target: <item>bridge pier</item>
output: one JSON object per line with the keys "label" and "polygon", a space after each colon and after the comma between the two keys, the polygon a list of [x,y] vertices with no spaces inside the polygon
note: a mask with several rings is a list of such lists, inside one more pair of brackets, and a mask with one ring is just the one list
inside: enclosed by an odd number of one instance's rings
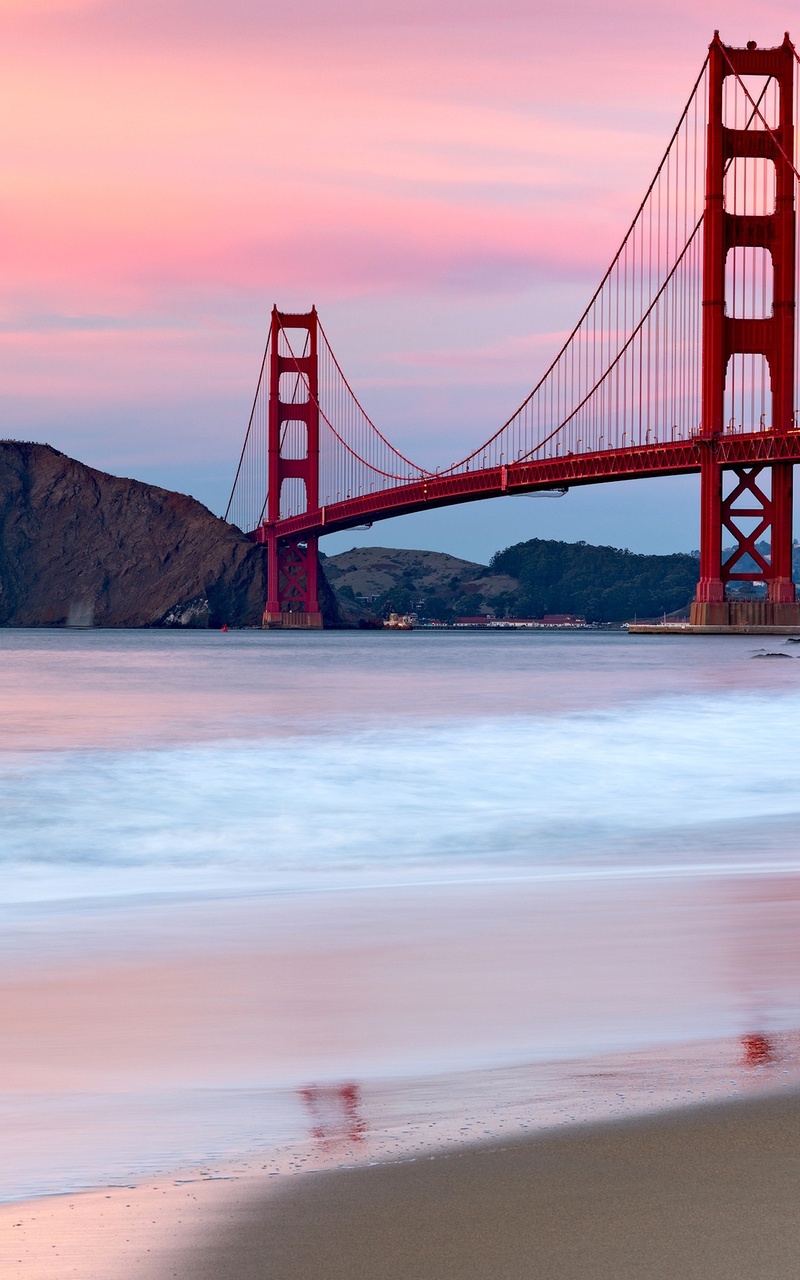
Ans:
{"label": "bridge pier", "polygon": [[267,629],[287,628],[316,629],[323,627],[322,616],[318,600],[318,539],[309,538],[303,543],[280,544],[275,533],[267,528],[266,532],[268,551],[268,596],[261,626]]}
{"label": "bridge pier", "polygon": [[[792,517],[793,463],[781,463],[727,468],[733,483],[728,496],[723,495],[723,469],[716,461],[711,450],[707,448],[701,466],[701,554],[700,577],[690,614],[690,624],[701,626],[800,626],[800,608],[792,575]],[[727,584],[734,581],[763,582],[766,587],[766,598],[749,600],[727,598]],[[723,538],[735,543],[723,563]],[[763,543],[769,539],[770,553],[764,553]],[[741,521],[749,523],[750,529],[742,527]]]}
{"label": "bridge pier", "polygon": [[266,611],[263,616],[262,629],[319,629],[323,627],[322,615],[319,610],[313,613],[306,611],[286,611],[274,613]]}
{"label": "bridge pier", "polygon": [[[301,314],[280,313],[274,306],[271,319],[267,452],[268,480],[267,519],[260,532],[268,547],[267,598],[262,623],[263,628],[319,629],[323,625],[318,596],[318,538],[310,537],[294,541],[279,538],[278,527],[283,513],[282,490],[289,481],[289,515],[319,508],[319,411],[317,309]],[[291,341],[287,330],[305,335]]]}
{"label": "bridge pier", "polygon": [[267,599],[262,617],[262,628],[267,629],[318,629],[324,627],[318,596],[318,539],[309,537],[297,542],[280,540],[275,529],[264,523],[248,535],[254,542],[267,546]]}
{"label": "bridge pier", "polygon": [[740,600],[715,604],[693,601],[690,612],[690,626],[739,629],[744,627],[773,628],[790,628],[794,631],[800,629],[800,606],[795,602],[776,603],[762,600]]}
{"label": "bridge pier", "polygon": [[[690,616],[691,626],[800,626],[800,609],[792,576],[792,462],[772,461],[723,469],[717,458],[719,442],[725,431],[725,391],[737,357],[763,358],[768,366],[772,422],[739,422],[738,430],[783,436],[794,430],[795,239],[795,174],[788,158],[794,154],[794,50],[787,36],[777,49],[758,49],[753,41],[745,50],[723,46],[717,32],[709,50],[709,98],[703,255],[702,395],[700,577]],[[726,127],[723,118],[723,87],[728,76],[775,77],[779,95],[779,122],[774,130],[766,126],[755,130]],[[754,251],[768,253],[772,269],[772,310],[768,315],[743,307],[742,296],[726,299],[726,268],[730,253]],[[735,186],[730,208],[726,203],[726,175],[732,164],[753,164],[757,161],[775,169],[775,211],[735,208]],[[766,599],[729,600],[727,587],[736,582],[761,582],[766,588]],[[724,560],[723,541],[734,543]],[[729,429],[737,430],[732,414]]]}

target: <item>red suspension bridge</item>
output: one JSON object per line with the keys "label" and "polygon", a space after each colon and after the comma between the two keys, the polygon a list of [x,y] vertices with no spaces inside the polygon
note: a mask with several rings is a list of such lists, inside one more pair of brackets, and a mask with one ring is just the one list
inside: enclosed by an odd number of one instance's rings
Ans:
{"label": "red suspension bridge", "polygon": [[[716,35],[660,164],[616,255],[566,342],[524,402],[483,444],[447,467],[433,470],[417,465],[389,442],[363,409],[337,362],[316,312],[295,315],[275,310],[227,516],[268,549],[268,583],[264,626],[320,626],[317,549],[319,536],[405,513],[508,494],[698,471],[701,477],[700,577],[690,620],[697,625],[800,625],[791,565],[793,464],[800,460],[795,186],[800,177],[794,125],[798,111],[797,53],[787,34],[778,48],[729,48]],[[727,600],[726,586],[740,580],[764,582],[767,596],[755,602]],[[723,557],[723,540],[734,547]]]}

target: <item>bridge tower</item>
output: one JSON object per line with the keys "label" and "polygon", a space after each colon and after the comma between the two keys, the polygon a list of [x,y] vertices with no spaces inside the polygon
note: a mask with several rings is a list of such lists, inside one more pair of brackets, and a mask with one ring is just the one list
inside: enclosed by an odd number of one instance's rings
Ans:
{"label": "bridge tower", "polygon": [[[718,442],[725,431],[724,402],[731,357],[741,354],[764,355],[768,366],[772,401],[771,423],[761,430],[781,435],[794,427],[795,234],[793,85],[795,56],[788,34],[779,48],[761,50],[751,41],[745,50],[722,45],[717,31],[710,47],[708,139],[704,225],[702,364],[701,487],[700,576],[690,622],[700,625],[800,625],[800,611],[792,578],[792,463],[771,461],[769,446],[758,452],[765,461],[735,468],[733,489],[724,495],[723,469],[717,458]],[[773,270],[773,314],[758,318],[736,316],[733,305],[726,306],[726,262],[730,251],[757,247],[767,251]],[[723,84],[728,76],[774,77],[778,84],[779,114],[776,127],[730,128],[723,121]],[[725,207],[725,176],[729,166],[739,159],[771,161],[775,171],[775,211],[758,214],[735,212]],[[726,600],[727,583],[761,579],[768,589],[765,601],[737,602]],[[772,546],[768,557],[758,552],[755,542],[767,538]],[[734,551],[723,562],[723,539],[734,541]],[[745,556],[756,562],[756,572],[743,565]],[[750,524],[749,532],[741,527],[742,520]]]}
{"label": "bridge tower", "polygon": [[[294,479],[302,482],[305,496],[304,511],[316,511],[319,507],[319,431],[318,330],[316,308],[305,314],[281,313],[274,306],[271,321],[267,444],[268,460],[268,488],[266,520],[258,529],[258,540],[267,544],[267,599],[263,619],[264,628],[321,628],[322,620],[318,597],[318,538],[310,537],[292,541],[278,536],[278,526],[281,516],[281,493],[285,481]],[[288,331],[305,331],[305,338],[290,342]],[[288,384],[292,389],[292,400],[282,400],[282,391]],[[287,430],[287,424],[296,424],[294,430]],[[295,354],[298,345],[304,354]]]}

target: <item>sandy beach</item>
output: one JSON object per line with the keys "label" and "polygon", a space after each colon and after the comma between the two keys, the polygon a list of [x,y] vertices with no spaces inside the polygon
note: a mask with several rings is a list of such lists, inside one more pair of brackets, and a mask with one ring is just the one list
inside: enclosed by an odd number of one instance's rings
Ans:
{"label": "sandy beach", "polygon": [[[282,1144],[302,1144],[319,1125],[313,1093],[322,1090],[325,1126],[337,1125],[324,1093],[349,1083],[358,1087],[373,1160],[414,1153],[409,1132],[443,1120],[444,1138],[471,1141],[583,1119],[598,1120],[654,1089],[664,1105],[727,1097],[740,1075],[738,1035],[764,1028],[764,990],[769,991],[772,1028],[789,1035],[800,896],[795,876],[551,883],[518,882],[266,897],[240,902],[138,905],[135,911],[96,907],[59,918],[57,934],[47,913],[8,923],[0,953],[0,1020],[6,1031],[0,1073],[0,1199],[18,1200],[148,1179],[263,1152],[258,1170]],[[798,1045],[791,1044],[774,1071],[797,1070]],[[684,1061],[678,1047],[696,1046]]]}
{"label": "sandy beach", "polygon": [[800,1096],[796,1093],[696,1107],[611,1124],[580,1126],[527,1138],[459,1148],[418,1159],[272,1180],[264,1177],[174,1180],[3,1207],[0,1213],[0,1261],[5,1275],[34,1280],[304,1280],[317,1275],[330,1280],[628,1280],[789,1280],[797,1274],[800,1251]]}
{"label": "sandy beach", "polygon": [[[693,650],[695,694],[676,702],[687,651],[635,649],[608,643],[505,648],[502,680],[488,648],[393,650],[335,637],[316,646],[263,649],[246,636],[223,649],[134,637],[46,643],[31,659],[25,637],[9,649],[4,684],[26,688],[35,719],[19,714],[20,741],[2,775],[10,835],[0,936],[0,1276],[23,1280],[225,1280],[226,1276],[420,1277],[792,1276],[800,1019],[797,990],[800,884],[796,850],[796,769],[770,749],[776,734],[793,742],[800,699],[782,664],[757,665],[735,648],[721,674],[710,650]],[[149,708],[171,690],[185,689],[200,719],[180,742]],[[298,727],[273,693],[307,672],[314,688]],[[416,702],[398,722],[397,700],[421,678],[433,701],[429,719]],[[37,690],[52,689],[66,741],[50,739]],[[123,727],[100,715],[105,688],[128,693]],[[244,714],[241,691],[256,671],[262,683],[251,723]],[[465,709],[451,680],[453,663],[480,699]],[[349,709],[364,706],[388,724],[378,732]]]}
{"label": "sandy beach", "polygon": [[161,1280],[305,1280],[314,1275],[331,1280],[561,1280],[740,1280],[787,1280],[797,1274],[800,1257],[800,1098],[744,1102],[453,1152],[419,1161],[303,1177],[270,1194],[253,1192],[236,1205],[231,1226],[211,1239],[207,1234],[153,1272]]}
{"label": "sandy beach", "polygon": [[[182,935],[165,907],[139,908],[130,940],[120,912],[70,916],[79,948],[63,924],[59,956],[38,946],[48,918],[27,925],[0,980],[0,1008],[8,1034],[0,1076],[4,1142],[0,1160],[8,1196],[43,1184],[61,1192],[0,1205],[0,1275],[23,1280],[221,1280],[243,1277],[410,1280],[486,1277],[788,1277],[796,1274],[800,1153],[797,1032],[774,1031],[769,1060],[747,1059],[741,1035],[673,1043],[679,1021],[730,1029],[767,986],[774,994],[793,981],[798,896],[794,877],[572,885],[460,886],[415,893],[336,895],[336,913],[320,894],[294,900],[290,918],[281,899],[186,909]],[[377,1069],[414,1049],[451,1071],[393,1077]],[[590,1046],[648,1028],[652,1045],[603,1054]],[[507,1046],[508,1065],[478,1070],[480,1045]],[[559,1058],[578,1028],[586,1040],[583,1055]],[[522,1048],[538,1045],[549,1052],[521,1062]]]}

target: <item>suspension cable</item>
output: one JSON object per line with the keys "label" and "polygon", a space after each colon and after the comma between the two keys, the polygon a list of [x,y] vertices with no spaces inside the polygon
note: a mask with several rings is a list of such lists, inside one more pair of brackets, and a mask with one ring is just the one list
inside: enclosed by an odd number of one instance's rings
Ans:
{"label": "suspension cable", "polygon": [[[320,404],[319,397],[317,396],[312,398],[321,417],[349,454],[356,460],[373,472],[386,478],[402,481],[407,481],[408,477],[383,470],[364,458],[344,439],[331,421]],[[436,472],[426,472],[418,468],[395,449],[391,445],[373,425],[367,415],[363,415],[380,437],[394,453],[414,469],[420,471],[420,479],[430,476],[434,476]],[[283,334],[292,358],[296,359],[287,332],[279,320],[280,329]],[[334,355],[326,338],[326,345],[331,355]],[[334,364],[339,368],[334,356]],[[353,396],[354,401],[358,404],[355,396]],[[349,386],[343,378],[349,390]]]}
{"label": "suspension cable", "polygon": [[572,411],[552,432],[529,451],[521,461],[525,460],[538,451],[570,422],[604,382],[641,331],[643,327],[687,253],[703,223],[703,217],[701,216],[674,265],[637,325],[608,367],[590,390]]}
{"label": "suspension cable", "polygon": [[252,427],[263,379],[267,358],[269,352],[271,336],[271,327],[268,335],[261,364],[257,385],[249,418],[247,429],[231,491],[223,518],[227,521],[244,460],[246,450]]}
{"label": "suspension cable", "polygon": [[559,351],[530,393],[500,428],[480,447],[464,458],[448,467],[446,472],[453,472],[470,461],[494,442],[532,400],[556,366],[577,334],[595,304],[634,231],[639,218],[656,184],[690,108],[708,66],[710,54],[707,54],[687,101],[652,180],[645,193],[618,250],[586,307]]}
{"label": "suspension cable", "polygon": [[435,473],[419,466],[407,457],[386,438],[364,409],[341,368],[321,323],[318,317],[317,323],[318,329],[321,333],[327,349],[335,367],[355,404],[368,424],[385,445],[404,462],[414,470],[424,474],[433,475]]}

